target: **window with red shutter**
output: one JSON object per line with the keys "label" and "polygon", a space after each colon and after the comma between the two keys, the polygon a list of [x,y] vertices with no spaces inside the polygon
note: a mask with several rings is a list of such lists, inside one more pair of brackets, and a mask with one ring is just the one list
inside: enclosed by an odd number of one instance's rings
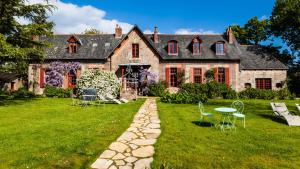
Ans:
{"label": "window with red shutter", "polygon": [[170,71],[170,86],[173,87],[177,87],[178,85],[177,81],[178,83],[178,74],[177,76],[178,72],[178,69],[176,68],[171,68]]}
{"label": "window with red shutter", "polygon": [[225,55],[225,43],[223,42],[217,42],[215,45],[216,55]]}
{"label": "window with red shutter", "polygon": [[178,42],[174,40],[170,41],[168,43],[168,54],[171,55],[178,55],[178,50],[179,46],[178,48]]}
{"label": "window with red shutter", "polygon": [[45,69],[44,68],[40,68],[40,88],[44,88],[45,86]]}
{"label": "window with red shutter", "polygon": [[256,83],[256,88],[259,89],[272,89],[272,85],[271,80],[272,82],[271,78],[257,78],[255,79]]}
{"label": "window with red shutter", "polygon": [[132,44],[132,57],[135,58],[139,58],[139,44]]}
{"label": "window with red shutter", "polygon": [[219,68],[218,69],[218,82],[221,83],[225,83],[226,82],[225,69],[226,68],[221,67]]}
{"label": "window with red shutter", "polygon": [[165,70],[166,72],[165,73],[167,86],[169,87],[170,85],[170,68],[166,68]]}
{"label": "window with red shutter", "polygon": [[193,78],[194,76],[194,83],[196,83],[201,84],[202,82],[202,69],[200,68],[194,68],[193,73],[194,73]]}

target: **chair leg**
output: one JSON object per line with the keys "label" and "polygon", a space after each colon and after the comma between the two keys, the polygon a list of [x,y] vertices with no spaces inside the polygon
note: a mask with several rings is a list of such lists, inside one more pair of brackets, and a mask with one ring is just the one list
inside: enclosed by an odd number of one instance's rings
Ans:
{"label": "chair leg", "polygon": [[244,124],[244,129],[245,127],[245,117],[243,120]]}

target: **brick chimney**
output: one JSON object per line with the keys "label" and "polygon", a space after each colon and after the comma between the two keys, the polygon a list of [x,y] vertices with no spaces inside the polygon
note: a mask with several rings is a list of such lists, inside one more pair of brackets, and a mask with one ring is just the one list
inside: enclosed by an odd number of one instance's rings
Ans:
{"label": "brick chimney", "polygon": [[121,38],[122,36],[122,29],[117,23],[115,30],[115,38]]}
{"label": "brick chimney", "polygon": [[233,44],[234,35],[231,27],[230,26],[227,30],[227,36],[229,44]]}
{"label": "brick chimney", "polygon": [[158,43],[158,39],[159,41],[158,36],[158,29],[155,25],[154,30],[154,32],[153,37],[154,43]]}

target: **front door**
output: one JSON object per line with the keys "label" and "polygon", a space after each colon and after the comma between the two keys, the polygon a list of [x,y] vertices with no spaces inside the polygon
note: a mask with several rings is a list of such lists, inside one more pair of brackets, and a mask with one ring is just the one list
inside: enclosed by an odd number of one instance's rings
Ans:
{"label": "front door", "polygon": [[72,89],[75,88],[76,84],[76,79],[77,81],[76,74],[72,72],[69,72],[68,75],[68,88]]}

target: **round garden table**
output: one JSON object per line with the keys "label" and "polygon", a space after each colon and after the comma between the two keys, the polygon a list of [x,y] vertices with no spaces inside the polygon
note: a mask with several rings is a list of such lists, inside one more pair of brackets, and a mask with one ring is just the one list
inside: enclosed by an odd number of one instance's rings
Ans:
{"label": "round garden table", "polygon": [[221,113],[222,115],[221,119],[221,123],[220,127],[222,131],[223,130],[227,128],[230,129],[232,129],[234,126],[231,120],[231,117],[233,113],[237,111],[235,108],[225,107],[218,107],[220,108],[215,108],[214,110]]}

